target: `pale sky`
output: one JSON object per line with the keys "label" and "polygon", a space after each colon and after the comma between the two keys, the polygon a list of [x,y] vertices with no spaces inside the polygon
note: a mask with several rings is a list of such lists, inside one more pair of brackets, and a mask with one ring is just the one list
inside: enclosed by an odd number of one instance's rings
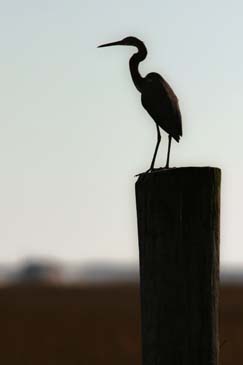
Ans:
{"label": "pale sky", "polygon": [[[0,262],[17,261],[27,257],[50,258],[81,262],[94,261],[136,262],[138,257],[136,215],[134,190],[135,174],[149,168],[156,140],[156,129],[153,121],[142,107],[139,94],[132,83],[127,63],[134,50],[130,47],[96,48],[98,44],[114,41],[132,35],[144,40],[149,55],[140,68],[142,75],[154,71],[161,73],[171,85],[179,98],[183,120],[183,137],[180,143],[172,143],[171,166],[217,166],[222,168],[221,266],[243,264],[243,232],[242,228],[243,172],[242,156],[243,116],[242,100],[243,94],[243,5],[242,1],[210,0],[198,1],[160,0],[154,1],[126,0],[121,3],[114,1],[8,0],[0,4],[1,98],[0,119],[1,126],[0,141],[0,239],[1,249]],[[168,137],[164,133],[157,166],[164,165]]]}

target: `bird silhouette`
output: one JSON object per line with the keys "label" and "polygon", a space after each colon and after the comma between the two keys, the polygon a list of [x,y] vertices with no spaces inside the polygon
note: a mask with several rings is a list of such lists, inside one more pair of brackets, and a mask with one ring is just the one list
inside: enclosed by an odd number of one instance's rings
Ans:
{"label": "bird silhouette", "polygon": [[129,64],[131,76],[135,86],[141,94],[141,101],[143,106],[154,120],[157,128],[157,141],[150,168],[145,172],[150,172],[154,170],[154,166],[156,157],[161,139],[160,127],[161,128],[168,133],[168,145],[167,158],[165,168],[169,168],[171,141],[173,137],[178,143],[182,134],[182,124],[181,115],[179,107],[178,99],[170,86],[162,76],[154,72],[148,74],[144,77],[142,77],[139,71],[139,63],[145,59],[147,55],[147,49],[142,41],[135,37],[127,37],[122,40],[115,42],[100,45],[98,48],[104,47],[121,45],[122,46],[132,46],[137,47],[138,51],[130,58]]}

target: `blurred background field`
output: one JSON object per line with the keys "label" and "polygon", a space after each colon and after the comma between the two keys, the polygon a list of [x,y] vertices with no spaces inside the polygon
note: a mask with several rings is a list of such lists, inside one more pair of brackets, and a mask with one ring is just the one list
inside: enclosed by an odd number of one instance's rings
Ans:
{"label": "blurred background field", "polygon": [[[116,267],[112,265],[91,265],[81,269],[74,267],[50,263],[26,262],[17,269],[7,268],[2,269],[5,275],[0,292],[0,323],[1,363],[7,365],[38,365],[69,364],[76,365],[117,364],[136,365],[141,364],[140,311],[138,275],[134,267]],[[243,281],[240,272],[227,272],[222,274],[220,297],[220,332],[221,354],[220,365],[242,364],[243,354],[242,340],[243,328]]]}

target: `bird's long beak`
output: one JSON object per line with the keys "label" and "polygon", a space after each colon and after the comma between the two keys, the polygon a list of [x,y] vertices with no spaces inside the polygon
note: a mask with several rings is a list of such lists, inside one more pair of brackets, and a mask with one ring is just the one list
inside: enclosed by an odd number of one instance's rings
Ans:
{"label": "bird's long beak", "polygon": [[120,45],[124,44],[122,42],[122,41],[116,41],[118,42],[114,42],[100,45],[96,48],[99,48],[111,46]]}

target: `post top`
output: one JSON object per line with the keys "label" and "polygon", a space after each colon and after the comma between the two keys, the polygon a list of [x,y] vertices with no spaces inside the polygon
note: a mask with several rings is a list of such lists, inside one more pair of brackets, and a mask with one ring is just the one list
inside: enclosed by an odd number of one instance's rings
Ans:
{"label": "post top", "polygon": [[147,181],[153,179],[161,178],[166,176],[170,176],[170,177],[174,176],[175,178],[180,176],[180,177],[184,176],[188,178],[189,176],[213,174],[219,176],[220,179],[221,175],[221,169],[217,167],[205,166],[190,166],[188,167],[170,168],[168,169],[164,168],[160,168],[154,169],[154,171],[147,173],[142,173],[137,175],[138,177],[136,184],[143,181]]}

